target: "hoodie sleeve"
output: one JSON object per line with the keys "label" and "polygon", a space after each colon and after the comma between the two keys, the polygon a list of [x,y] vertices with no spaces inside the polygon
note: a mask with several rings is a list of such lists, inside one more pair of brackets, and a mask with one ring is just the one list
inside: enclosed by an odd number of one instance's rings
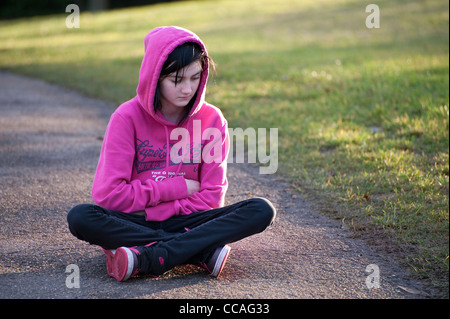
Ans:
{"label": "hoodie sleeve", "polygon": [[200,180],[201,187],[200,192],[197,192],[186,198],[165,202],[153,207],[148,207],[146,210],[147,220],[163,220],[175,215],[187,215],[196,212],[208,210],[224,206],[226,192],[228,187],[227,176],[227,160],[229,149],[229,135],[227,123],[221,128],[221,141],[215,140],[216,143],[220,143],[221,150],[220,159],[209,163],[202,162],[200,169]]}
{"label": "hoodie sleeve", "polygon": [[99,205],[108,209],[129,213],[130,212],[141,211],[148,207],[154,206],[161,202],[171,201],[187,197],[188,193],[187,187],[183,177],[177,177],[158,182],[149,179],[144,181],[136,180],[131,180],[133,165],[135,158],[135,142],[133,126],[129,123],[117,113],[114,113],[108,125],[105,135],[95,177],[93,182],[92,193],[93,200]]}

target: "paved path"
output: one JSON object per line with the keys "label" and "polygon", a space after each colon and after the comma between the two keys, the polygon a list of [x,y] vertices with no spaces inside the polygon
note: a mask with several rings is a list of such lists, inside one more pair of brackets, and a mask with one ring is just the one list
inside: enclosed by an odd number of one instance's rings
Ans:
{"label": "paved path", "polygon": [[[419,283],[413,280],[391,260],[377,253],[363,242],[353,238],[339,223],[317,214],[301,196],[294,193],[279,177],[271,175],[259,175],[257,168],[249,165],[230,164],[228,204],[253,196],[265,196],[273,201],[278,210],[277,222],[269,230],[234,244],[225,269],[219,279],[212,278],[201,269],[193,266],[178,267],[159,278],[136,278],[120,284],[106,274],[104,255],[100,249],[77,240],[67,231],[66,212],[77,203],[91,202],[90,191],[105,128],[114,106],[41,81],[0,72],[0,298],[272,298],[403,298],[428,298],[434,296]],[[366,266],[378,265],[380,277],[380,287],[369,289],[366,284]],[[66,267],[71,264],[78,266],[80,273],[80,288],[68,288],[65,281],[73,272],[66,273]]]}

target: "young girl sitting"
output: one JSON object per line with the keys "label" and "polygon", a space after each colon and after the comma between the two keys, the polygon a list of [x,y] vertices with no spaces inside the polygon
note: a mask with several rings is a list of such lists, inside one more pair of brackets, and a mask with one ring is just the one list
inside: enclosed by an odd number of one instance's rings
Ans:
{"label": "young girl sitting", "polygon": [[107,273],[119,281],[124,281],[135,275],[147,275],[158,276],[178,265],[190,263],[201,266],[217,277],[222,271],[230,250],[228,244],[264,230],[273,222],[276,212],[272,204],[264,198],[253,198],[224,207],[224,199],[228,185],[226,176],[229,141],[227,122],[219,109],[204,101],[209,68],[213,64],[202,41],[193,33],[180,27],[162,27],[152,30],[145,38],[145,53],[140,70],[137,96],[121,105],[112,115],[106,130],[92,190],[93,201],[98,205],[82,204],[74,207],[67,215],[70,232],[79,239],[101,246],[106,255]]}

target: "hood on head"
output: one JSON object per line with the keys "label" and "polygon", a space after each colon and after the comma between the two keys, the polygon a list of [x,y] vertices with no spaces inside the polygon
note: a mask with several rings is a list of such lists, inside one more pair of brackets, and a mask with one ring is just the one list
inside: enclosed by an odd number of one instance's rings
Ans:
{"label": "hood on head", "polygon": [[[158,84],[159,77],[163,66],[169,55],[176,47],[187,42],[193,42],[199,44],[202,50],[207,53],[205,46],[198,36],[192,32],[186,29],[179,27],[172,26],[168,27],[158,27],[149,32],[145,38],[145,51],[139,75],[139,81],[137,89],[137,96],[140,103],[147,112],[154,118],[165,125],[177,125],[166,120],[161,113],[155,114],[154,105],[155,90]],[[204,101],[205,92],[208,75],[208,65],[205,65],[205,70],[203,71],[201,79],[194,104],[190,112],[189,117],[198,112]]]}

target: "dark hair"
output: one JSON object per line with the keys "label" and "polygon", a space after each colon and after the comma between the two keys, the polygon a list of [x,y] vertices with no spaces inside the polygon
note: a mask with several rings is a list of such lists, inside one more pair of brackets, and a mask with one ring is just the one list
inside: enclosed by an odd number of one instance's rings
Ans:
{"label": "dark hair", "polygon": [[[183,75],[178,73],[184,68],[195,61],[200,60],[203,72],[208,64],[215,70],[214,63],[211,58],[206,55],[206,54],[197,43],[187,42],[175,48],[169,55],[162,68],[159,79],[160,81],[171,74],[175,72],[175,82],[178,83],[178,77]],[[160,100],[160,95],[159,82],[155,91],[154,106],[155,113],[162,108]],[[181,124],[188,116],[197,97],[197,92],[189,102],[182,118],[178,124]]]}

